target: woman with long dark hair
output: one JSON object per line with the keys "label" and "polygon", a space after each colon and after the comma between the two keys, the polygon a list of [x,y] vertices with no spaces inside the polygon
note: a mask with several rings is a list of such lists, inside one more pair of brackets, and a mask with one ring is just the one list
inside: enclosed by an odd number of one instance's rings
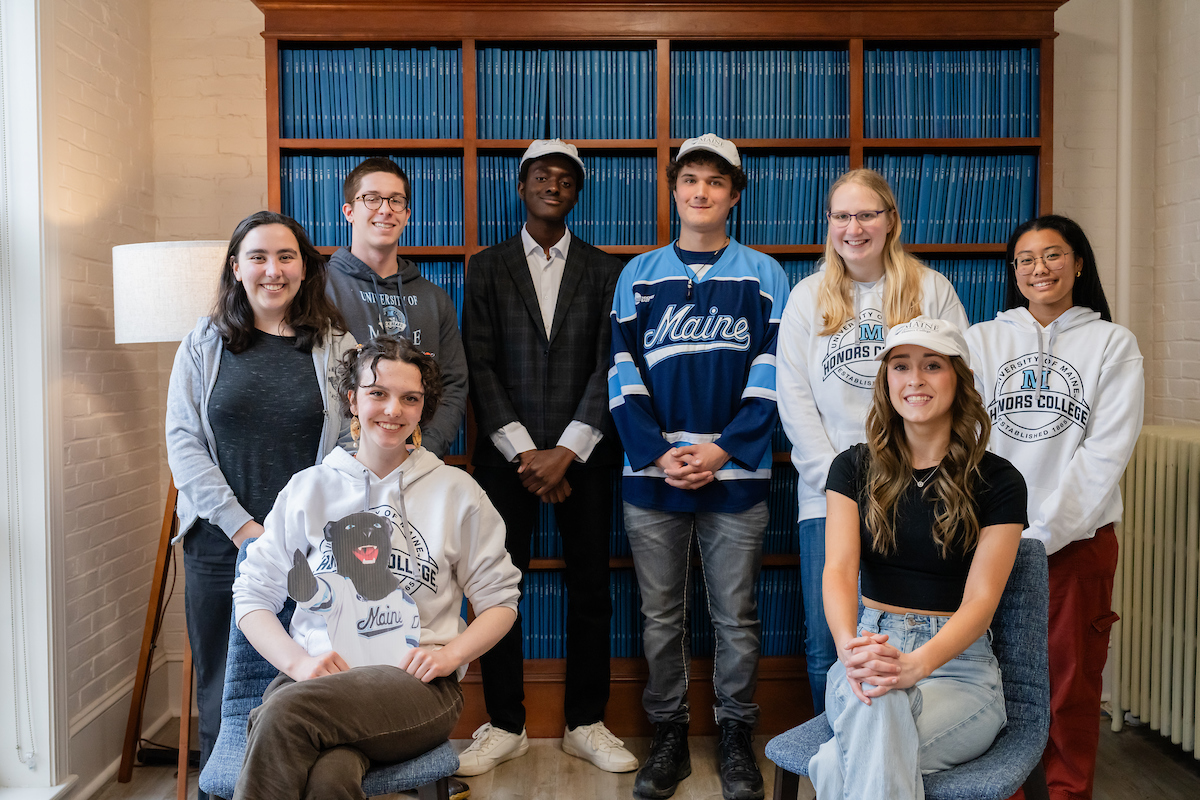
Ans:
{"label": "woman with long dark hair", "polygon": [[262,210],[241,221],[231,237],[213,310],[185,338],[176,355],[169,386],[166,425],[168,460],[176,486],[186,579],[185,611],[197,682],[201,760],[203,768],[219,730],[236,557],[241,543],[262,533],[262,523],[280,491],[294,473],[315,464],[335,446],[343,428],[338,397],[329,375],[342,352],[356,344],[325,292],[325,259],[311,244],[302,226],[284,215]]}
{"label": "woman with long dark hair", "polygon": [[966,335],[976,367],[975,379],[994,426],[989,449],[1013,462],[1029,484],[1029,528],[1025,535],[1043,540],[1049,557],[1051,728],[1043,762],[1051,797],[1091,798],[1099,731],[1097,724],[1110,627],[1117,618],[1110,605],[1118,550],[1114,527],[1123,513],[1119,484],[1142,426],[1144,398],[1142,357],[1133,333],[1112,322],[1091,246],[1081,226],[1065,216],[1045,215],[1020,225],[1009,238],[1007,308],[992,321],[973,326]]}
{"label": "woman with long dark hair", "polygon": [[[1006,460],[986,451],[990,424],[973,382],[965,339],[953,323],[922,316],[893,328],[886,338],[867,420],[867,441],[842,452],[834,461],[828,478],[824,604],[840,660],[829,671],[825,707],[834,735],[809,762],[809,773],[820,800],[872,798],[895,800],[923,797],[922,775],[966,762],[985,752],[1007,720],[999,670],[987,632],[1013,565],[1025,519],[1025,485],[1019,473]],[[863,609],[859,616],[859,579]]]}
{"label": "woman with long dark hair", "polygon": [[856,169],[843,174],[831,187],[826,209],[829,225],[821,270],[801,281],[791,293],[780,324],[777,360],[778,413],[792,445],[792,460],[798,470],[799,540],[806,634],[805,651],[815,711],[823,710],[826,674],[837,656],[823,613],[821,579],[823,569],[826,513],[825,484],[833,458],[843,449],[865,440],[865,421],[871,401],[876,369],[874,361],[890,328],[922,314],[948,320],[965,329],[969,321],[952,283],[903,249],[902,222],[894,194],[883,176],[871,169]]}

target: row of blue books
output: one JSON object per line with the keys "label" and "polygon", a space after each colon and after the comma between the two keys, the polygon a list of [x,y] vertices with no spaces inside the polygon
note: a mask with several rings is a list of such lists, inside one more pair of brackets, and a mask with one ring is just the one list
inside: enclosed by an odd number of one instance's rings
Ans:
{"label": "row of blue books", "polygon": [[560,138],[605,139],[652,138],[655,134],[655,51],[647,49],[619,50],[523,50],[489,47],[477,51],[478,137],[484,139],[513,139]]}
{"label": "row of blue books", "polygon": [[869,155],[865,165],[883,174],[894,191],[903,222],[903,240],[910,243],[979,243],[1004,242],[1017,225],[1035,216],[1037,210],[1038,166],[1036,155],[955,155],[926,153],[922,155]]}
{"label": "row of blue books", "polygon": [[671,52],[671,136],[682,139],[710,131],[727,138],[842,138],[848,136],[849,104],[849,63],[847,50],[680,50]]}
{"label": "row of blue books", "polygon": [[[348,246],[350,241],[350,225],[343,215],[343,183],[348,173],[364,159],[363,155],[282,155],[281,160],[281,209],[304,226],[316,246]],[[463,161],[461,156],[390,156],[407,173],[410,183],[409,197],[411,216],[399,240],[400,246],[459,246],[463,244]]]}
{"label": "row of blue books", "polygon": [[935,259],[927,261],[927,265],[947,277],[953,285],[964,307],[971,324],[992,320],[1004,307],[1007,272],[1003,259],[976,259]]}
{"label": "row of blue books", "polygon": [[[572,232],[594,246],[654,244],[656,220],[656,159],[652,156],[590,156],[585,159],[586,175],[578,203],[567,220]],[[497,244],[518,233],[526,218],[526,209],[516,191],[519,172],[519,156],[479,156],[479,228],[481,245]]]}
{"label": "row of blue books", "polygon": [[931,50],[901,50],[867,49],[864,54],[864,133],[871,138],[950,138],[1035,137],[1039,135],[1040,53],[1038,48],[1007,49]]}
{"label": "row of blue books", "polygon": [[730,218],[730,234],[743,244],[820,244],[826,240],[825,200],[831,186],[849,167],[848,155],[797,156],[791,155],[748,155],[743,158],[743,168],[747,175],[748,185]]}
{"label": "row of blue books", "polygon": [[460,138],[463,131],[461,57],[460,48],[405,49],[356,47],[352,48],[283,48],[279,49],[280,133],[283,138]]}

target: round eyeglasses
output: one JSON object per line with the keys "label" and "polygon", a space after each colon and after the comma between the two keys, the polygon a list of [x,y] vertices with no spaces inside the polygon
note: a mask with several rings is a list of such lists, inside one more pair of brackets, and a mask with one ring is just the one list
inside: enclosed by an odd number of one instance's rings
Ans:
{"label": "round eyeglasses", "polygon": [[1053,250],[1043,253],[1040,257],[1029,254],[1020,255],[1011,262],[1018,276],[1027,276],[1033,273],[1037,261],[1041,260],[1047,270],[1056,271],[1063,269],[1066,265],[1066,256],[1071,255],[1073,251],[1064,251]]}
{"label": "round eyeglasses", "polygon": [[394,195],[386,198],[378,194],[371,193],[367,193],[358,196],[353,199],[357,200],[361,200],[368,210],[377,210],[381,208],[384,200],[387,200],[392,210],[397,213],[405,211],[408,207],[408,198],[401,195]]}

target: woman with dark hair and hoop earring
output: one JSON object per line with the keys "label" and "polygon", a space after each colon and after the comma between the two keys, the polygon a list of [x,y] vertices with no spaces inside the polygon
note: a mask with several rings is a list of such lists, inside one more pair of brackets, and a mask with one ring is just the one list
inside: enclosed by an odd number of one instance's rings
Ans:
{"label": "woman with dark hair and hoop earring", "polygon": [[866,424],[867,441],[839,454],[831,466],[827,486],[826,558],[823,582],[825,611],[840,659],[829,671],[825,707],[834,736],[811,758],[808,771],[819,800],[913,800],[924,796],[922,775],[969,761],[986,751],[1007,719],[998,663],[991,650],[988,629],[1011,571],[1026,518],[1026,488],[1019,472],[1003,458],[986,451],[990,423],[973,383],[966,341],[954,323],[922,316],[892,328],[885,341]]}
{"label": "woman with dark hair and hoop earring", "polygon": [[1043,540],[1049,557],[1051,725],[1044,763],[1050,795],[1057,800],[1091,798],[1099,734],[1098,717],[1110,627],[1118,618],[1110,606],[1118,549],[1113,525],[1121,519],[1122,507],[1119,484],[1142,426],[1144,397],[1143,361],[1134,335],[1112,321],[1090,244],[1079,224],[1061,215],[1046,215],[1020,225],[1009,238],[1007,308],[992,321],[974,325],[966,335],[975,365],[975,380],[994,425],[989,449],[1010,460],[1023,474],[1029,486],[1029,528],[1025,535]]}
{"label": "woman with dark hair and hoop earring", "polygon": [[831,187],[825,212],[829,222],[823,262],[818,272],[802,280],[791,292],[780,325],[777,360],[777,393],[780,419],[792,445],[792,460],[798,472],[799,541],[805,624],[805,652],[815,712],[823,711],[826,674],[838,656],[821,608],[826,513],[825,484],[832,461],[841,450],[865,440],[865,422],[876,374],[874,360],[889,328],[922,314],[951,321],[963,329],[970,323],[952,284],[902,248],[902,223],[893,192],[881,174],[869,169],[854,169],[842,175]]}
{"label": "woman with dark hair and hoop earring", "polygon": [[263,533],[262,524],[277,495],[294,473],[318,463],[336,445],[342,430],[339,399],[329,376],[342,353],[355,345],[338,311],[325,295],[326,261],[310,242],[303,228],[288,216],[262,210],[241,221],[231,237],[212,314],[200,320],[179,346],[170,379],[166,423],[168,461],[178,492],[178,513],[184,554],[186,622],[196,675],[202,769],[219,732],[236,557],[242,543]]}

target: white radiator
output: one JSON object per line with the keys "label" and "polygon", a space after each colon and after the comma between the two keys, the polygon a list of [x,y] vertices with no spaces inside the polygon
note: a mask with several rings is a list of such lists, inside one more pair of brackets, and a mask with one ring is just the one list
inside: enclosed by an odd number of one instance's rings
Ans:
{"label": "white radiator", "polygon": [[1112,606],[1122,619],[1113,626],[1111,639],[1113,731],[1121,730],[1125,710],[1200,759],[1200,751],[1196,747],[1197,721],[1200,717],[1200,673],[1198,669],[1198,564],[1200,549],[1200,428],[1145,426],[1139,438],[1135,452],[1122,480],[1124,507],[1123,523],[1116,529],[1120,545]]}

